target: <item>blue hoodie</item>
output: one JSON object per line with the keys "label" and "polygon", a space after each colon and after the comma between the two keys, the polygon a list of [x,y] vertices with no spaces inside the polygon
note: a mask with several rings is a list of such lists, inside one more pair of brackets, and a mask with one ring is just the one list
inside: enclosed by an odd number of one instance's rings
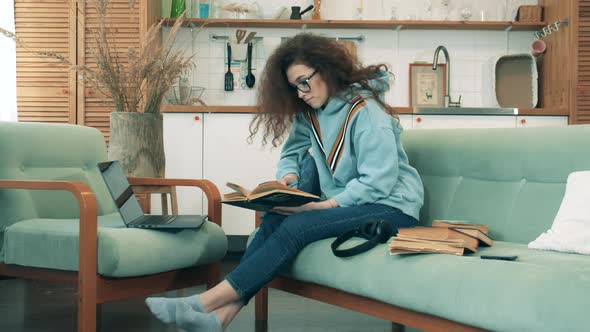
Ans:
{"label": "blue hoodie", "polygon": [[[299,165],[306,152],[310,149],[318,170],[320,186],[324,197],[333,198],[343,207],[355,206],[370,203],[382,204],[398,208],[404,213],[418,219],[420,209],[423,204],[423,184],[417,172],[409,163],[400,139],[401,129],[394,118],[385,112],[383,107],[373,99],[370,91],[361,91],[358,84],[353,84],[352,90],[337,96],[331,97],[325,107],[314,111],[317,117],[322,142],[328,156],[351,107],[350,101],[360,95],[364,101],[349,121],[340,158],[334,171],[332,172],[314,135],[309,121],[303,112],[298,114],[293,123],[288,137],[283,146],[277,172],[278,180],[290,172],[299,175]],[[369,83],[382,98],[383,93],[389,89],[389,75],[384,73]]]}

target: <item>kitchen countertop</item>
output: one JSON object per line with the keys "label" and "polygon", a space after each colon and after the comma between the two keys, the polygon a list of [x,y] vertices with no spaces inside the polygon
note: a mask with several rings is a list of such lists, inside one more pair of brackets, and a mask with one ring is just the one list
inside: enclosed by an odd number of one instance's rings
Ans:
{"label": "kitchen countertop", "polygon": [[417,108],[414,114],[423,115],[519,115],[518,108],[496,108],[474,107],[460,107],[438,108],[425,108]]}

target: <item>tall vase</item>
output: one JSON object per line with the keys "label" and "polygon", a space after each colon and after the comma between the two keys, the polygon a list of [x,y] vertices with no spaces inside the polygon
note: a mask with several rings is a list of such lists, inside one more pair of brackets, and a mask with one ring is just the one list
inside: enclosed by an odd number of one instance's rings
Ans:
{"label": "tall vase", "polygon": [[163,119],[161,113],[117,112],[111,112],[110,117],[110,141],[108,151],[108,158],[111,160],[119,160],[127,176],[142,177],[164,177],[165,167],[165,158],[163,140]]}

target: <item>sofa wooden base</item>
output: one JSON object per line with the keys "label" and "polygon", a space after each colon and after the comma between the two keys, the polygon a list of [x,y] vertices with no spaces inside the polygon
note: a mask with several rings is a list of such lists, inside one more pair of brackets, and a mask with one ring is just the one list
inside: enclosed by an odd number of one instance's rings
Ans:
{"label": "sofa wooden base", "polygon": [[[445,332],[449,331],[460,332],[468,332],[485,331],[485,330],[431,315],[417,312],[361,296],[348,293],[335,289],[311,283],[299,281],[283,277],[277,277],[269,283],[268,287],[280,290],[297,295],[316,300],[343,308],[366,314],[393,322],[392,331],[400,331],[401,325],[414,327],[426,331],[435,331]],[[255,310],[257,325],[256,331],[264,331],[267,325],[268,315],[268,289],[264,288],[256,295],[255,302]]]}

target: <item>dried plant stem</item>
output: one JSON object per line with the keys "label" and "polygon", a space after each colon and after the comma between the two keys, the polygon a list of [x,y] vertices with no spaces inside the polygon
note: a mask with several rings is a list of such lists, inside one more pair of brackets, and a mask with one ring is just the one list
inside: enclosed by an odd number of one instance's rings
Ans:
{"label": "dried plant stem", "polygon": [[[92,6],[98,14],[98,29],[90,32],[91,39],[87,46],[89,51],[96,61],[96,68],[92,68],[86,65],[76,65],[65,57],[52,51],[32,49],[14,33],[0,28],[0,34],[12,39],[16,42],[18,46],[38,55],[54,59],[83,76],[84,82],[98,92],[106,102],[113,103],[116,111],[133,112],[158,113],[165,93],[170,89],[180,76],[188,72],[193,66],[193,59],[194,55],[186,56],[182,50],[173,48],[177,35],[183,23],[183,15],[175,21],[164,43],[160,41],[163,20],[151,26],[146,33],[139,49],[130,46],[125,53],[116,44],[117,29],[108,25],[110,0],[94,0],[87,6]],[[128,0],[131,8],[136,5],[136,0]]]}

